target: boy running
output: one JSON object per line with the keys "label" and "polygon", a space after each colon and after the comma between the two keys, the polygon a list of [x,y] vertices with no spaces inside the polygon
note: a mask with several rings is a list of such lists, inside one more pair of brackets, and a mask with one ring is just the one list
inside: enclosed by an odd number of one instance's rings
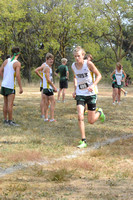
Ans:
{"label": "boy running", "polygon": [[[97,121],[99,117],[102,122],[104,122],[105,118],[105,116],[101,108],[100,107],[97,111],[99,112],[96,112],[96,98],[97,100],[96,91],[96,87],[101,78],[101,74],[92,62],[88,60],[84,60],[85,52],[79,45],[77,48],[75,48],[73,52],[75,60],[75,63],[72,64],[72,70],[74,74],[74,90],[73,95],[74,99],[76,97],[77,102],[78,120],[78,124],[80,129],[82,141],[80,141],[78,148],[83,148],[87,147],[85,132],[84,117],[84,107],[87,102],[88,108],[88,121],[91,125],[92,124]],[[93,72],[96,76],[96,78],[94,81],[93,78]]]}

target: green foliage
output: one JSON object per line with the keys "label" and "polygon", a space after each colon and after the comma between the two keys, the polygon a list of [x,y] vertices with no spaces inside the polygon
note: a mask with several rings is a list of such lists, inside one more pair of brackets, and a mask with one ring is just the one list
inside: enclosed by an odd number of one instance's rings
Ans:
{"label": "green foliage", "polygon": [[[73,59],[72,50],[76,45],[80,45],[84,48],[86,52],[92,54],[97,65],[103,74],[107,74],[111,72],[116,62],[119,61],[123,62],[123,58],[129,55],[129,63],[133,62],[132,61],[132,25],[131,27],[132,11],[130,1],[124,0],[103,1],[99,0],[88,1],[84,0],[53,0],[48,1],[46,0],[6,0],[8,1],[0,0],[0,10],[1,14],[0,19],[0,43],[1,47],[0,51],[1,63],[10,52],[11,48],[14,46],[19,46],[21,50],[21,56],[20,60],[24,68],[22,72],[23,77],[28,79],[29,82],[36,79],[33,72],[34,68],[39,67],[44,60],[46,52],[54,53],[56,66],[60,64],[59,60],[63,57],[67,57],[68,59],[69,66],[71,66]],[[132,65],[128,64],[129,71],[132,71]]]}

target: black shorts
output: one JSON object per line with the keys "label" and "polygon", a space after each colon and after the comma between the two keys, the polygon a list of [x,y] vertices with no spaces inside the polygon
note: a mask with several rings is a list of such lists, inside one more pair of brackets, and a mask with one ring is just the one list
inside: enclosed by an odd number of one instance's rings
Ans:
{"label": "black shorts", "polygon": [[115,84],[114,86],[115,83],[112,83],[112,88],[115,88]]}
{"label": "black shorts", "polygon": [[7,87],[1,87],[1,91],[0,92],[3,96],[7,96],[11,94],[15,94],[15,89],[5,88]]}
{"label": "black shorts", "polygon": [[76,96],[77,104],[77,105],[81,105],[85,106],[86,103],[88,107],[88,110],[95,111],[96,109],[96,104],[97,96],[96,95],[88,96],[82,96],[78,95]]}
{"label": "black shorts", "polygon": [[65,80],[60,80],[59,85],[60,89],[67,88],[68,88],[68,80],[67,79]]}
{"label": "black shorts", "polygon": [[43,87],[40,87],[40,93],[43,89]]}
{"label": "black shorts", "polygon": [[54,95],[53,90],[54,89],[43,89],[43,94],[48,95],[46,96],[50,96]]}
{"label": "black shorts", "polygon": [[123,83],[121,83],[121,85],[116,84],[118,83],[114,83],[114,88],[122,89],[121,88],[123,87]]}

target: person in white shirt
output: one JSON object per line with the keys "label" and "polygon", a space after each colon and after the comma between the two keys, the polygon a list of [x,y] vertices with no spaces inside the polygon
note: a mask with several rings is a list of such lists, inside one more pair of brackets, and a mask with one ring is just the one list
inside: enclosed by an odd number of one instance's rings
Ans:
{"label": "person in white shirt", "polygon": [[[54,61],[54,57],[51,53],[47,53],[46,56],[46,63],[43,63],[40,67],[36,68],[35,73],[42,79],[43,83],[43,94],[42,98],[43,98],[45,103],[44,104],[44,121],[46,121],[55,122],[56,120],[54,118],[55,103],[54,92],[57,92],[57,89],[53,82],[52,71],[52,66]],[[50,102],[50,121],[48,118],[48,106]],[[40,73],[42,70],[43,72],[43,78]]]}
{"label": "person in white shirt", "polygon": [[[78,148],[83,148],[87,147],[85,132],[84,117],[84,109],[86,103],[88,107],[88,121],[91,125],[92,124],[97,121],[100,116],[101,123],[102,122],[104,122],[105,118],[105,116],[101,108],[98,108],[96,113],[97,88],[96,87],[101,78],[101,74],[100,73],[93,63],[89,60],[84,60],[85,52],[80,46],[79,46],[75,48],[73,52],[75,60],[75,61],[72,65],[72,69],[74,76],[74,86],[73,99],[74,97],[77,101],[78,121],[78,123],[80,130],[82,140],[79,145]],[[95,77],[91,74],[95,74],[96,75],[96,79],[92,78]]]}
{"label": "person in white shirt", "polygon": [[[118,104],[120,104],[121,90],[121,89],[123,86],[124,82],[126,78],[126,75],[121,64],[121,63],[118,62],[116,65],[116,69],[112,72],[110,76],[113,81],[113,92],[114,90],[113,95],[113,104],[115,104],[115,100],[117,99],[118,100]],[[115,79],[113,78],[114,76],[115,74]]]}
{"label": "person in white shirt", "polygon": [[4,117],[4,124],[7,124],[13,126],[17,126],[19,125],[14,122],[13,121],[13,104],[15,97],[16,77],[19,87],[19,93],[22,94],[23,92],[21,81],[20,72],[21,67],[21,63],[17,60],[20,54],[20,51],[18,47],[15,47],[11,49],[12,54],[11,58],[6,59],[2,64],[0,68],[0,76],[3,78],[1,86],[1,93],[4,97],[3,113]]}

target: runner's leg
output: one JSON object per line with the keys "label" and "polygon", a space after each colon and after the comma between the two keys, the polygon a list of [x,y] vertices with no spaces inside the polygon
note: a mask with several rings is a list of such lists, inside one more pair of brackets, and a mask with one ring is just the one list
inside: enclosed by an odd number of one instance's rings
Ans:
{"label": "runner's leg", "polygon": [[8,110],[8,101],[7,96],[4,96],[4,100],[3,111],[4,120],[7,120]]}
{"label": "runner's leg", "polygon": [[8,104],[8,120],[11,120],[12,122],[13,116],[13,103],[15,98],[15,94],[11,94],[7,96]]}

